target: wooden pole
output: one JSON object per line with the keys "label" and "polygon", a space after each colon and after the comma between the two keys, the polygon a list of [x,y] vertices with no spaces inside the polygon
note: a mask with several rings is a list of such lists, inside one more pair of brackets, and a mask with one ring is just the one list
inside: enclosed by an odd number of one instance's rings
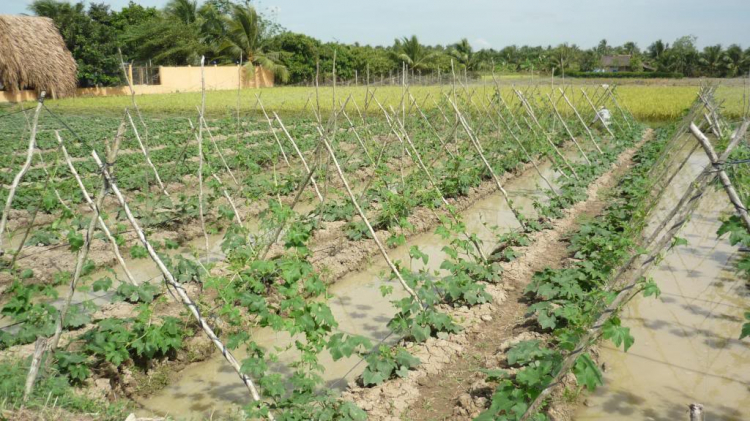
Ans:
{"label": "wooden pole", "polygon": [[593,134],[581,116],[576,108],[571,102],[568,98],[564,91],[561,88],[560,90],[562,97],[568,105],[574,112],[577,118],[581,124],[584,128],[595,147],[597,151],[601,154],[603,154],[603,152],[594,138]]}
{"label": "wooden pole", "polygon": [[[54,131],[69,169],[74,177],[85,200],[91,210],[96,212],[96,205],[90,196],[81,178],[72,162],[72,160],[66,149],[58,131]],[[117,242],[100,214],[98,214],[98,219],[100,227],[110,243],[117,260],[130,283],[137,286],[138,283],[128,268],[125,261],[120,252]],[[124,134],[125,126],[123,122],[119,128],[116,137],[121,138]]]}
{"label": "wooden pole", "polygon": [[333,162],[338,175],[342,182],[352,203],[367,227],[372,237],[376,243],[383,257],[405,291],[410,295],[424,308],[420,298],[406,282],[398,269],[390,258],[385,248],[378,238],[375,231],[369,221],[366,215],[359,205],[340,167],[334,152],[322,130],[318,127],[318,131],[322,142]]}
{"label": "wooden pole", "polygon": [[141,150],[145,158],[148,165],[149,165],[153,172],[160,189],[165,196],[169,197],[169,193],[167,191],[155,166],[151,160],[150,155],[144,143],[141,138],[130,114],[126,108],[125,112],[129,122],[133,130]]}
{"label": "wooden pole", "polygon": [[[205,215],[203,204],[204,193],[203,190],[203,166],[204,160],[202,144],[203,134],[203,124],[199,121],[198,139],[197,137],[198,144],[199,166],[198,171],[199,193],[198,201],[200,222],[203,233],[206,253],[206,260],[208,261],[210,252],[208,235],[206,230]],[[202,120],[205,112],[205,88],[204,65],[205,57],[201,57],[201,76],[202,98],[201,107],[199,111],[199,120]],[[189,120],[191,127],[193,122]]]}
{"label": "wooden pole", "polygon": [[740,216],[749,232],[750,230],[750,217],[747,210],[732,184],[730,179],[723,168],[724,162],[718,160],[719,158],[709,140],[694,123],[690,123],[690,132],[696,137],[711,161],[712,165],[717,169],[719,178],[730,200]]}
{"label": "wooden pole", "polygon": [[581,153],[585,161],[590,165],[592,164],[590,160],[581,147],[568,127],[558,110],[550,95],[548,93],[547,97],[553,109],[555,114],[565,130],[571,140],[576,146]]}
{"label": "wooden pole", "polygon": [[[213,330],[202,316],[196,304],[190,298],[182,285],[176,281],[174,277],[158,255],[155,250],[147,239],[143,231],[133,215],[129,207],[107,167],[103,165],[96,151],[92,149],[92,155],[97,164],[102,170],[104,176],[123,209],[129,222],[137,234],[141,242],[146,249],[149,255],[162,273],[166,281],[171,287],[175,289],[181,300],[196,320],[202,329],[227,361],[232,367],[249,390],[254,401],[260,402],[261,398],[251,378],[242,372],[241,367],[237,360],[216,335]],[[272,421],[275,419],[269,411],[267,418]]]}
{"label": "wooden pole", "polygon": [[[598,116],[598,112],[594,104],[589,97],[586,92],[582,87],[581,91],[585,99],[586,99],[593,111],[595,116]],[[608,133],[614,138],[615,136],[613,132],[611,130],[608,125],[607,125],[602,122],[602,126],[604,126]]]}
{"label": "wooden pole", "polygon": [[[306,173],[313,174],[307,163],[303,155],[299,149],[296,143],[287,130],[282,121],[276,112],[272,112],[274,117],[278,122],[284,133],[292,144],[295,150],[302,162],[305,169]],[[314,188],[320,202],[323,203],[323,197],[320,192],[314,176],[311,176],[311,182]]]}
{"label": "wooden pole", "polygon": [[39,115],[42,107],[46,91],[42,91],[38,100],[33,119],[32,127],[28,145],[26,159],[22,167],[15,177],[10,187],[6,202],[0,222],[0,257],[5,253],[3,245],[5,234],[5,230],[9,214],[16,191],[21,180],[29,169],[31,165],[36,144],[36,139]]}
{"label": "wooden pole", "polygon": [[484,164],[487,169],[490,173],[495,183],[502,195],[509,208],[521,226],[523,230],[526,230],[526,224],[522,215],[514,206],[507,192],[503,187],[498,177],[485,157],[482,151],[482,149],[478,141],[475,137],[460,111],[456,105],[451,99],[446,96],[446,97],[453,107],[458,117],[460,123],[463,127]]}

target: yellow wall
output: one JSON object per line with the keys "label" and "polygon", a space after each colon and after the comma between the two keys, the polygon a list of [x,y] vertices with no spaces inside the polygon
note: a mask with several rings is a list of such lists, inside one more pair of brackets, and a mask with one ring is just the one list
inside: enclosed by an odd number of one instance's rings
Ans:
{"label": "yellow wall", "polygon": [[[270,71],[257,67],[253,76],[248,75],[245,68],[240,69],[236,66],[206,66],[205,71],[205,82],[206,90],[228,90],[237,89],[238,82],[241,78],[242,88],[272,87],[274,83],[274,77]],[[160,94],[180,92],[195,92],[201,90],[201,67],[183,66],[185,67],[159,67],[159,75],[160,85],[135,85],[134,89],[137,95]],[[85,88],[78,88],[75,96],[107,96],[130,95],[128,86],[121,87]],[[0,102],[11,102],[32,101],[36,99],[37,93],[31,89],[12,93],[0,90]]]}

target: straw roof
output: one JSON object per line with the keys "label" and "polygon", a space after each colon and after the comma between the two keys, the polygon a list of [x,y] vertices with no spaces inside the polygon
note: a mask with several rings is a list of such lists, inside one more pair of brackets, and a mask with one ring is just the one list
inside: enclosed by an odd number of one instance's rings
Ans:
{"label": "straw roof", "polygon": [[631,65],[631,55],[607,55],[603,56],[601,60],[602,66],[609,67],[627,67]]}
{"label": "straw roof", "polygon": [[50,95],[61,96],[74,93],[77,85],[77,65],[52,20],[44,17],[0,15],[0,81],[6,90],[15,91],[26,88],[33,88],[39,91],[44,90]]}

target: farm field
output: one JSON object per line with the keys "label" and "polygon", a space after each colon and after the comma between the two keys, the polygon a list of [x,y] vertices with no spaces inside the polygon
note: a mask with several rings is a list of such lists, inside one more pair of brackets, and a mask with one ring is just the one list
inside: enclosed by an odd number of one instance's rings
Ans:
{"label": "farm field", "polygon": [[[700,87],[700,79],[673,85],[661,84],[646,80],[643,85],[618,81],[617,93],[623,105],[629,109],[638,120],[651,122],[670,121],[679,117],[690,107]],[[277,87],[257,90],[243,90],[240,94],[240,101],[246,111],[252,109],[256,101],[255,95],[260,95],[265,105],[283,115],[303,115],[311,110],[314,90],[308,87]],[[48,101],[48,107],[60,113],[74,115],[87,115],[118,114],[131,103],[128,96],[100,98],[76,98]],[[176,94],[146,95],[138,96],[138,103],[143,112],[152,116],[177,116],[195,112],[195,104],[200,102],[201,93],[180,93]],[[208,91],[206,116],[215,118],[233,115],[238,99],[236,91]],[[730,118],[737,118],[742,115],[744,89],[741,83],[727,83],[719,88],[716,94],[719,100],[726,100],[725,115]],[[438,100],[451,86],[414,86],[409,89],[417,97],[427,99],[422,106],[426,112],[435,108],[432,99]],[[598,83],[613,83],[607,80],[591,81],[578,81],[568,78],[568,84],[560,84],[559,80],[552,81],[548,78],[538,83],[540,92],[551,93],[550,83],[568,87],[577,93],[581,87],[593,88]],[[401,101],[401,86],[381,86],[375,88],[379,99],[386,106],[396,106]],[[367,86],[341,86],[336,89],[338,98],[346,98],[350,95],[359,104],[363,105]],[[469,89],[479,91],[476,99],[493,90],[493,85],[490,81],[483,85],[471,85]],[[508,88],[515,83],[526,85],[529,79],[499,79],[500,86]],[[333,88],[326,86],[319,89],[321,98],[331,98]],[[321,101],[320,108],[325,112],[331,112],[331,101]],[[574,104],[580,108],[587,108],[582,98]],[[348,112],[356,112],[351,102],[347,107]],[[11,109],[0,109],[0,114]]]}
{"label": "farm field", "polygon": [[[329,419],[333,420],[440,419],[571,419],[577,403],[603,383],[601,344],[625,352],[642,338],[629,329],[630,299],[657,300],[663,290],[647,271],[665,250],[683,246],[690,233],[677,232],[694,209],[679,199],[708,178],[705,159],[684,176],[687,159],[702,152],[686,128],[693,121],[722,154],[731,138],[745,139],[741,123],[747,114],[744,86],[533,85],[504,82],[498,85],[279,88],[147,96],[125,97],[60,99],[0,109],[1,204],[0,388],[3,392],[2,416],[123,420],[130,412],[144,418],[199,419]],[[711,215],[704,202],[701,218],[715,218],[709,234],[731,233],[731,250],[750,245],[742,220]],[[745,202],[749,189],[747,166],[734,166],[728,174]],[[25,391],[26,375],[35,364],[43,369],[34,389]],[[742,329],[741,314],[736,314],[722,335],[736,337]],[[750,155],[744,140],[727,158],[740,162]],[[738,359],[750,356],[747,345],[733,339],[732,351]],[[600,105],[612,113],[608,125],[601,124]],[[732,303],[747,307],[746,297]]]}

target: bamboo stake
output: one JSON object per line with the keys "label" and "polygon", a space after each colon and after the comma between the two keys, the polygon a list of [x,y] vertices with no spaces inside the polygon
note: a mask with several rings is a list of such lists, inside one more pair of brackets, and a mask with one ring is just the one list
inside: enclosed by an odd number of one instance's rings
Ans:
{"label": "bamboo stake", "polygon": [[169,197],[169,194],[166,189],[163,183],[155,166],[151,160],[149,153],[141,138],[130,114],[126,108],[125,113],[132,128],[141,150],[145,158],[147,163],[151,168],[154,174],[160,189],[165,196]]}
{"label": "bamboo stake", "polygon": [[[266,120],[270,130],[281,152],[283,158],[288,167],[291,168],[290,162],[285,152],[280,140],[277,135],[272,122],[264,107],[262,102],[260,100],[260,96],[256,95],[256,103],[260,105],[261,109]],[[320,118],[318,114],[318,119]]]}
{"label": "bamboo stake", "polygon": [[592,164],[590,160],[581,147],[570,130],[562,117],[559,112],[550,95],[548,93],[547,97],[553,109],[555,114],[567,133],[571,140],[576,146],[581,153],[586,162],[590,165]]}
{"label": "bamboo stake", "polygon": [[[216,335],[212,329],[201,315],[197,306],[190,298],[182,285],[177,282],[172,274],[158,255],[146,237],[132,213],[126,201],[106,166],[103,166],[101,161],[95,150],[92,150],[92,155],[98,166],[102,168],[103,177],[104,176],[121,205],[131,225],[138,235],[141,242],[147,250],[150,256],[164,276],[165,280],[171,287],[175,289],[181,300],[191,313],[208,337],[235,371],[251,393],[252,399],[257,402],[261,402],[261,398],[251,378],[242,372],[240,365],[232,354]],[[273,421],[275,419],[269,411],[268,416],[269,420]]]}
{"label": "bamboo stake", "polygon": [[[420,168],[426,176],[430,184],[440,197],[448,212],[452,219],[457,223],[459,222],[458,218],[453,209],[443,194],[441,190],[422,160],[420,155],[409,136],[402,122],[401,122],[396,118],[396,122],[399,126],[401,133],[403,133],[403,138],[398,132],[391,118],[379,102],[377,103],[383,112],[393,132],[402,143],[403,143],[405,139],[409,146],[412,148],[413,154]],[[483,262],[487,262],[487,257],[478,242],[466,233],[464,233],[468,240],[472,243],[479,254]],[[395,116],[398,114],[391,108],[391,113]]]}
{"label": "bamboo stake", "polygon": [[211,141],[220,158],[225,169],[232,179],[236,186],[240,186],[240,184],[236,178],[227,163],[222,152],[214,138],[203,115],[201,113],[200,120],[209,136],[209,138]]}
{"label": "bamboo stake", "polygon": [[[576,172],[573,168],[569,162],[562,153],[561,153],[548,134],[541,125],[534,112],[530,105],[524,96],[518,91],[514,89],[514,91],[524,106],[526,112],[532,119],[542,132],[549,144],[553,149],[557,156],[561,158],[564,163],[568,168],[571,172],[576,180],[580,180]],[[532,126],[529,124],[530,128]]]}
{"label": "bamboo stake", "polygon": [[576,108],[571,102],[568,98],[564,91],[560,90],[562,97],[568,105],[574,112],[582,126],[583,126],[589,137],[599,153],[603,155],[603,152],[594,138],[593,134],[581,116]]}
{"label": "bamboo stake", "polygon": [[[58,131],[54,131],[62,151],[68,167],[71,173],[74,177],[76,181],[84,199],[92,211],[96,212],[96,205],[90,196],[79,174],[75,168],[61,137]],[[120,252],[117,242],[100,214],[97,216],[100,227],[110,243],[117,260],[124,272],[126,277],[131,284],[137,286],[138,283],[128,268],[125,261]],[[117,137],[121,138],[124,134],[125,126],[123,122],[118,129]]]}
{"label": "bamboo stake", "polygon": [[48,339],[39,335],[35,342],[35,346],[28,375],[27,376],[25,384],[23,399],[24,405],[28,400],[28,398],[32,393],[35,381],[38,375],[38,372],[41,365],[41,361],[45,352],[47,349],[47,345]]}
{"label": "bamboo stake", "polygon": [[455,103],[451,99],[446,97],[453,107],[459,120],[479,155],[492,177],[514,216],[524,230],[527,228],[523,218],[519,211],[516,210],[511,201],[507,192],[503,187],[498,177],[485,157],[478,141],[474,136],[470,128]]}
{"label": "bamboo stake", "polygon": [[[543,174],[537,164],[535,159],[531,155],[523,145],[506,120],[502,115],[498,108],[497,112],[499,119],[504,125],[511,136],[516,142],[529,161],[531,162],[539,176],[540,176],[554,194],[559,197],[559,194],[550,181]],[[551,164],[554,164],[553,160]]]}
{"label": "bamboo stake", "polygon": [[434,135],[441,145],[441,146],[447,153],[451,158],[455,158],[454,154],[452,153],[435,128],[431,123],[418,104],[415,98],[411,97],[418,111],[421,115],[424,120],[432,130]]}
{"label": "bamboo stake", "polygon": [[371,164],[375,162],[374,161],[359,134],[355,126],[345,111],[341,111],[353,131],[358,142],[362,148]]}
{"label": "bamboo stake", "polygon": [[[296,143],[284,125],[282,121],[276,112],[272,112],[275,119],[279,124],[282,130],[288,139],[292,144],[305,169],[308,174],[313,174],[307,163],[302,153],[298,147]],[[315,190],[317,196],[320,202],[323,202],[323,197],[320,192],[314,176],[311,176],[311,182]],[[262,102],[261,105],[262,108]]]}
{"label": "bamboo stake", "polygon": [[[204,160],[202,144],[202,130],[199,130],[199,133],[197,137],[198,146],[199,164],[198,172],[199,192],[198,202],[199,208],[199,216],[204,239],[207,262],[210,254],[209,239],[206,229],[204,208],[203,203],[204,194],[203,189],[203,164]],[[192,121],[189,121],[192,128]],[[203,126],[199,124],[199,126]]]}
{"label": "bamboo stake", "polygon": [[[109,188],[107,180],[102,177],[102,184],[93,209],[94,214],[91,219],[84,238],[84,243],[78,252],[74,273],[69,285],[69,289],[62,307],[59,311],[55,326],[55,331],[48,343],[46,349],[52,352],[56,351],[63,331],[63,325],[74,296],[76,287],[82,273],[84,265],[88,256],[94,231],[100,216],[102,205]],[[108,149],[107,161],[107,165],[112,165],[115,161],[119,148],[121,137],[115,137],[112,144]],[[38,366],[35,371],[33,366],[29,373],[29,376],[34,375],[38,372]],[[35,379],[33,378],[26,382],[33,384]]]}
{"label": "bamboo stake", "polygon": [[[224,184],[221,180],[211,168],[209,163],[209,170],[211,174],[212,178],[216,180],[220,186],[223,194],[229,203],[233,210],[235,215],[235,219],[237,223],[241,226],[243,226],[238,210],[233,200],[229,194]],[[203,157],[202,146],[202,141],[197,134],[191,120],[188,120],[199,146],[199,152]],[[204,236],[207,236],[206,232],[204,227]],[[201,117],[200,119],[205,123],[205,120]],[[208,129],[207,125],[206,127],[207,131]]]}
{"label": "bamboo stake", "polygon": [[[203,205],[203,199],[204,195],[203,190],[203,166],[204,158],[202,145],[203,133],[203,124],[200,122],[205,114],[205,56],[201,56],[201,106],[199,112],[198,149],[199,161],[198,177],[199,185],[199,215],[204,238],[206,254],[206,260],[208,261],[210,253],[208,233],[207,235],[205,221],[205,215]],[[190,125],[194,129],[192,122],[189,118],[188,120]]]}
{"label": "bamboo stake", "polygon": [[[598,112],[594,104],[591,100],[586,92],[582,87],[581,91],[585,99],[586,99],[593,111],[595,116],[598,116]],[[604,124],[603,125],[603,121],[602,124],[611,136],[614,138],[615,136],[611,129],[610,129],[608,125]]]}
{"label": "bamboo stake", "polygon": [[3,245],[8,217],[16,191],[21,180],[29,169],[31,165],[36,144],[36,139],[39,115],[42,107],[46,91],[42,91],[38,100],[33,119],[33,122],[27,152],[26,159],[21,169],[15,176],[10,188],[0,223],[0,256],[4,255],[5,251]]}
{"label": "bamboo stake", "polygon": [[133,107],[136,111],[140,122],[144,128],[145,132],[145,143],[148,144],[148,136],[149,138],[148,128],[138,106],[135,98],[136,94],[133,83],[128,73],[125,68],[125,64],[123,59],[122,52],[118,46],[118,52],[124,76],[128,84],[129,89],[131,94],[131,100]]}
{"label": "bamboo stake", "polygon": [[746,208],[739,197],[723,167],[724,162],[719,160],[719,158],[710,142],[695,124],[691,122],[690,130],[699,142],[708,156],[713,166],[717,169],[719,178],[730,200],[737,211],[740,215],[749,232],[750,230],[750,217]]}
{"label": "bamboo stake", "polygon": [[236,111],[237,127],[236,131],[237,143],[240,144],[240,139],[241,123],[240,118],[241,96],[242,74],[242,69],[243,53],[244,52],[240,51],[240,57],[238,65],[238,81],[237,96]]}
{"label": "bamboo stake", "polygon": [[338,175],[342,182],[349,197],[356,209],[359,215],[363,220],[386,262],[396,277],[403,288],[408,293],[424,308],[421,300],[411,287],[408,285],[398,269],[391,260],[385,248],[378,238],[367,217],[359,205],[340,167],[334,152],[322,130],[318,126],[318,131],[321,137],[321,140],[332,160]]}

